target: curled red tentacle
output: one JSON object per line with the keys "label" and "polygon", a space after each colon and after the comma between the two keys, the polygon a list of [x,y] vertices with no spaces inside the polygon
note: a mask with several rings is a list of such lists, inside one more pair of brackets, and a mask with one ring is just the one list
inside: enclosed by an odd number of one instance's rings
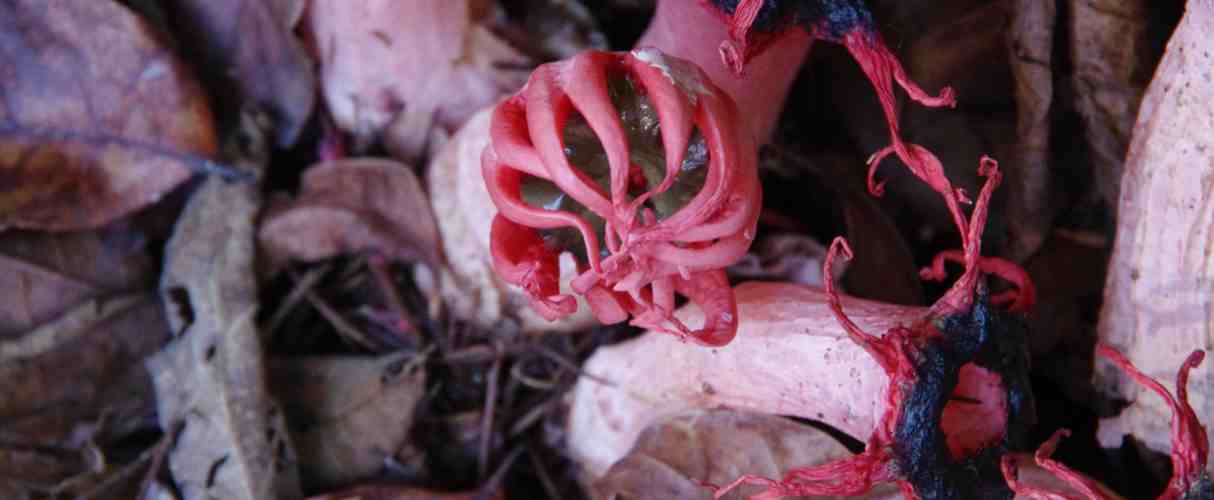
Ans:
{"label": "curled red tentacle", "polygon": [[494,219],[491,230],[491,250],[494,266],[498,273],[506,282],[520,286],[527,292],[533,307],[539,314],[550,321],[573,314],[578,306],[575,298],[559,293],[559,278],[560,274],[558,254],[547,247],[534,229],[517,224],[498,214]]}
{"label": "curled red tentacle", "polygon": [[[977,265],[982,273],[994,275],[1014,285],[1016,289],[1006,291],[991,297],[991,303],[1006,307],[1009,311],[1025,313],[1029,312],[1035,304],[1036,298],[1036,291],[1035,286],[1025,270],[1013,262],[998,257],[979,257]],[[960,263],[965,264],[964,253],[959,250],[947,250],[936,255],[931,264],[920,271],[920,277],[925,280],[936,281],[943,281],[947,275],[945,268],[947,262]]]}
{"label": "curled red tentacle", "polygon": [[763,5],[763,0],[740,0],[735,9],[733,16],[727,21],[730,40],[723,41],[719,49],[721,54],[723,63],[737,75],[743,75],[745,64],[757,51],[758,47],[749,43],[749,32]]}
{"label": "curled red tentacle", "polygon": [[1070,431],[1066,429],[1059,429],[1044,443],[1039,447],[1034,456],[1036,463],[1040,466],[1068,484],[1084,496],[1079,496],[1056,492],[1022,483],[1018,481],[1015,461],[1015,457],[1011,454],[1004,455],[1001,460],[1001,468],[1008,485],[1018,497],[1041,500],[1081,500],[1085,499],[1100,500],[1105,498],[1096,482],[1089,478],[1052,459],[1051,457],[1061,439],[1070,435]]}
{"label": "curled red tentacle", "polygon": [[854,342],[862,346],[887,373],[892,375],[895,371],[896,359],[891,347],[882,343],[880,338],[865,332],[857,325],[843,312],[838,290],[835,287],[833,277],[833,262],[837,256],[841,255],[845,261],[851,260],[854,255],[850,246],[843,237],[836,237],[832,242],[823,264],[823,277],[824,287],[831,309],[835,316],[836,320],[845,330]]}
{"label": "curled red tentacle", "polygon": [[[1172,458],[1173,472],[1168,485],[1157,499],[1164,500],[1175,500],[1209,493],[1211,486],[1205,472],[1209,450],[1207,433],[1188,401],[1187,392],[1187,382],[1190,371],[1204,360],[1205,352],[1200,350],[1193,351],[1186,359],[1178,371],[1176,382],[1176,398],[1160,383],[1141,372],[1121,353],[1104,343],[1097,343],[1096,353],[1112,362],[1139,383],[1161,396],[1172,410]],[[1036,451],[1036,460],[1039,465],[1067,483],[1085,496],[1080,497],[1029,487],[1018,483],[1015,478],[1015,468],[1010,456],[1005,456],[1002,463],[1004,475],[1013,491],[1028,497],[1049,500],[1070,500],[1078,498],[1099,499],[1108,498],[1094,481],[1050,458],[1059,440],[1070,433],[1064,429],[1058,431]]]}
{"label": "curled red tentacle", "polygon": [[1121,353],[1104,343],[1098,343],[1096,353],[1114,363],[1136,381],[1161,396],[1173,411],[1171,435],[1172,447],[1171,459],[1173,468],[1172,476],[1164,493],[1159,497],[1161,500],[1181,498],[1203,477],[1209,454],[1209,444],[1206,430],[1188,400],[1187,384],[1190,371],[1204,361],[1205,351],[1194,350],[1186,359],[1178,371],[1176,382],[1176,398],[1160,383],[1141,372]]}
{"label": "curled red tentacle", "polygon": [[766,486],[764,491],[749,498],[753,500],[773,500],[790,496],[854,496],[863,494],[879,483],[895,480],[895,476],[890,468],[891,456],[867,451],[850,458],[816,467],[803,468],[791,470],[779,481],[753,475],[746,475],[723,487],[713,487],[715,500],[721,498],[730,491],[744,484]]}
{"label": "curled red tentacle", "polygon": [[[985,156],[980,159],[979,174],[987,178],[974,205],[974,209],[969,220],[965,221],[958,210],[954,215],[959,217],[958,229],[962,236],[963,263],[965,267],[964,273],[954,284],[932,307],[934,315],[946,315],[968,311],[972,305],[978,280],[981,272],[981,242],[994,189],[1001,183],[1002,175],[995,160]],[[1016,271],[1012,263],[994,265],[1000,276],[1010,276],[1024,283],[1031,283],[1024,271]],[[955,200],[955,196],[951,193],[945,198]],[[1022,286],[1022,290],[1031,289]]]}

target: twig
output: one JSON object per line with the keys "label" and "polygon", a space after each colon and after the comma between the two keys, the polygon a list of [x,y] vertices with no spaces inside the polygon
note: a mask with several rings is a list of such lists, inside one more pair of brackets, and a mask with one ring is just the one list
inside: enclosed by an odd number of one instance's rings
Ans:
{"label": "twig", "polygon": [[367,262],[368,266],[383,296],[389,307],[398,318],[398,322],[394,326],[403,333],[412,335],[415,341],[420,341],[420,335],[416,327],[416,323],[406,307],[402,298],[389,273],[387,260],[382,255],[372,255]]}
{"label": "twig", "polygon": [[295,285],[272,316],[268,324],[267,333],[272,336],[279,328],[294,308],[332,268],[331,264],[327,263],[310,270],[297,280]]}
{"label": "twig", "polygon": [[523,372],[524,365],[520,362],[516,362],[512,366],[510,370],[511,377],[523,384],[526,387],[540,391],[551,391],[559,385],[559,380],[543,380],[527,375]]}
{"label": "twig", "polygon": [[180,433],[184,428],[184,422],[179,421],[173,427],[172,431],[163,436],[160,443],[158,443],[153,460],[142,481],[139,491],[139,500],[145,500],[152,483],[162,466],[165,457]]}
{"label": "twig", "polygon": [[473,500],[486,500],[492,497],[492,493],[498,489],[508,470],[525,450],[524,444],[519,444],[512,448],[492,475],[488,480],[484,482],[475,496]]}
{"label": "twig", "polygon": [[584,371],[578,366],[559,353],[547,347],[537,343],[534,348],[544,355],[567,369],[580,376],[588,378],[608,387],[616,387],[615,383],[605,378]]}
{"label": "twig", "polygon": [[542,486],[549,499],[554,500],[560,500],[561,497],[557,488],[547,471],[546,467],[538,455],[532,447],[528,446],[526,450]]}
{"label": "twig", "polygon": [[493,420],[498,390],[498,382],[503,361],[503,356],[499,351],[488,374],[486,382],[487,387],[480,431],[480,440],[478,452],[478,478],[485,479],[488,469],[489,454],[492,434]]}
{"label": "twig", "polygon": [[347,321],[325,301],[312,291],[306,292],[306,298],[312,306],[316,308],[334,327],[340,333],[345,337],[353,341],[368,350],[375,351],[377,346],[360,330]]}
{"label": "twig", "polygon": [[524,431],[550,411],[555,401],[561,396],[559,394],[549,398],[542,403],[533,407],[513,424],[507,434],[510,438],[516,436]]}
{"label": "twig", "polygon": [[135,474],[142,465],[150,461],[149,469],[145,473],[139,491],[139,499],[143,499],[151,482],[163,464],[163,460],[183,425],[178,423],[173,432],[164,434],[156,445],[145,450],[133,461],[122,466],[90,489],[74,497],[80,500],[88,500],[96,498],[105,498],[109,496],[105,494]]}
{"label": "twig", "polygon": [[442,355],[440,359],[442,362],[451,364],[472,363],[480,363],[489,361],[495,357],[495,353],[492,348],[484,345],[474,345]]}

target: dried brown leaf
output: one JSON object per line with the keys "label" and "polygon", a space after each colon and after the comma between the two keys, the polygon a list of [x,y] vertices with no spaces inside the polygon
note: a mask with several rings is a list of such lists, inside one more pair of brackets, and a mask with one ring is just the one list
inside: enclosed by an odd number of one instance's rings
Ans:
{"label": "dried brown leaf", "polygon": [[162,346],[169,335],[156,303],[146,294],[135,294],[86,301],[57,318],[17,338],[0,341],[0,427],[9,440],[20,435],[19,442],[31,445],[76,447],[72,433],[82,426],[91,425],[104,414],[125,428],[137,428],[153,413],[151,387],[146,372],[139,368],[139,363]]}
{"label": "dried brown leaf", "polygon": [[300,196],[293,204],[273,210],[263,221],[259,237],[272,262],[293,259],[313,261],[349,253],[376,252],[405,261],[422,260],[435,268],[442,264],[438,229],[430,208],[429,200],[418,179],[409,167],[393,160],[373,158],[351,158],[320,164],[304,172]]}
{"label": "dried brown leaf", "polygon": [[275,360],[271,364],[271,389],[283,402],[292,436],[299,454],[301,474],[310,489],[350,483],[373,476],[405,441],[412,422],[413,409],[425,391],[425,373],[417,363],[412,363],[405,355],[396,354],[377,358],[295,358]]}
{"label": "dried brown leaf", "polygon": [[1008,255],[1014,259],[1021,260],[1033,254],[1045,242],[1053,217],[1050,195],[1051,183],[1049,149],[1051,126],[1050,114],[1054,95],[1052,54],[1057,13],[1055,0],[1016,0],[1012,3],[1011,24],[1007,33],[1009,54],[1017,109],[1016,146],[1004,164],[1009,180]]}
{"label": "dried brown leaf", "polygon": [[150,287],[154,278],[155,265],[147,251],[143,235],[128,228],[110,227],[98,231],[63,233],[42,233],[19,231],[0,232],[0,339],[13,337],[53,319],[84,300],[115,292],[133,291]]}
{"label": "dried brown leaf", "polygon": [[205,167],[204,157],[215,152],[215,136],[204,94],[187,69],[182,66],[143,20],[116,2],[48,2],[40,0],[16,0],[0,4],[0,118],[0,228],[7,226],[55,230],[66,230],[98,226],[154,201],[189,177],[190,170]]}
{"label": "dried brown leaf", "polygon": [[[321,65],[322,89],[329,109],[340,128],[354,135],[360,144],[371,143],[402,112],[431,116],[435,126],[452,132],[474,113],[525,82],[527,72],[509,68],[525,65],[527,59],[498,38],[476,19],[469,0],[366,0],[352,3],[345,0],[312,0],[305,15],[304,25]],[[397,138],[398,145],[408,143]]]}
{"label": "dried brown leaf", "polygon": [[192,197],[167,248],[161,291],[174,332],[180,332],[177,339],[148,362],[158,397],[158,415],[163,429],[182,429],[169,456],[170,469],[184,499],[220,498],[236,500],[295,498],[302,497],[295,456],[281,408],[271,397],[266,387],[263,342],[253,320],[259,307],[254,265],[255,243],[254,220],[260,207],[259,187],[250,183],[230,183],[211,177]]}
{"label": "dried brown leaf", "polygon": [[182,34],[203,55],[203,68],[212,68],[246,99],[269,111],[277,124],[277,145],[284,147],[294,144],[314,109],[317,92],[317,80],[313,61],[294,32],[305,7],[305,0],[171,0],[175,20]]}
{"label": "dried brown leaf", "polygon": [[[768,477],[780,477],[790,468],[821,464],[851,456],[851,452],[823,431],[777,416],[722,410],[710,410],[676,417],[651,426],[642,433],[632,451],[609,469],[605,476],[594,482],[595,498],[603,500],[713,499],[712,492],[705,484],[726,485],[746,473]],[[723,498],[731,500],[740,500],[762,491],[762,487],[746,485],[732,491]],[[893,488],[884,488],[861,498],[899,498]]]}
{"label": "dried brown leaf", "polygon": [[1150,0],[1069,0],[1069,50],[1073,68],[1069,83],[1073,87],[1072,104],[1082,120],[1084,136],[1095,170],[1093,178],[1099,194],[1110,208],[1117,206],[1119,184],[1138,109],[1162,51],[1158,30],[1170,31],[1172,23],[1163,21],[1163,27],[1155,25],[1175,11],[1177,2]]}

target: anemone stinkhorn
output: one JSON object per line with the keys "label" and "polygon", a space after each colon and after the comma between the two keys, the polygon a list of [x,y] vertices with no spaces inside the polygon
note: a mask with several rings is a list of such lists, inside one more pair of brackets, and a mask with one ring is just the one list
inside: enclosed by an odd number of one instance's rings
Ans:
{"label": "anemone stinkhorn", "polygon": [[[496,270],[503,279],[525,289],[535,310],[551,320],[574,313],[577,304],[573,296],[558,293],[557,256],[565,250],[580,254],[579,275],[571,282],[573,290],[585,297],[596,317],[605,324],[623,321],[631,315],[636,325],[667,331],[707,345],[722,345],[733,339],[737,322],[736,305],[722,269],[742,257],[754,236],[760,204],[754,140],[741,126],[733,101],[710,82],[696,66],[651,48],[624,53],[587,52],[571,59],[538,67],[523,90],[494,109],[491,126],[492,141],[483,154],[481,171],[498,212],[491,231],[491,250]],[[701,305],[708,313],[703,326],[694,330],[673,316],[676,292]]]}
{"label": "anemone stinkhorn", "polygon": [[[832,312],[846,333],[875,360],[890,381],[884,395],[884,407],[863,453],[836,463],[789,471],[781,481],[746,475],[734,482],[767,486],[762,498],[801,495],[858,495],[879,483],[896,482],[907,495],[916,498],[1010,498],[1012,493],[1000,473],[1000,458],[1022,443],[1036,416],[1030,384],[1023,322],[1012,312],[1032,307],[1034,291],[1025,273],[1011,262],[980,256],[981,239],[991,195],[1002,177],[994,160],[983,158],[978,172],[987,178],[968,221],[957,207],[963,198],[936,169],[915,172],[947,198],[962,236],[962,251],[944,253],[921,275],[927,279],[942,279],[944,260],[961,260],[966,268],[961,278],[925,313],[878,336],[864,331],[847,316],[830,277],[831,260],[840,254],[849,259],[852,251],[842,238],[834,240],[824,266],[826,296]],[[989,297],[980,278],[983,273],[994,274],[1018,286],[1014,291]]]}
{"label": "anemone stinkhorn", "polygon": [[[960,260],[966,272],[941,299],[929,308],[906,307],[842,297],[829,284],[825,292],[787,284],[744,284],[738,288],[742,332],[732,345],[708,351],[674,344],[652,335],[597,352],[583,368],[589,373],[609,379],[622,389],[583,379],[571,394],[570,449],[595,475],[617,459],[646,424],[692,409],[719,406],[812,418],[856,436],[870,436],[867,452],[841,463],[789,472],[782,482],[747,476],[736,482],[767,486],[767,495],[860,494],[878,482],[894,481],[921,498],[1006,498],[1012,495],[1000,473],[1000,456],[1023,445],[1024,434],[1034,421],[1033,401],[1028,382],[1024,324],[1017,313],[1031,308],[1035,290],[1023,271],[1007,261],[979,256],[981,235],[991,195],[1002,176],[993,160],[984,159],[979,170],[988,177],[970,219],[958,213],[964,248],[942,254],[922,275],[929,279],[942,279],[944,262]],[[987,293],[981,275],[992,273],[1015,286],[1008,293]],[[930,180],[949,196],[960,196],[938,170],[931,170]],[[849,253],[846,243],[839,239],[832,246],[832,256]],[[885,332],[882,337],[864,331]]]}

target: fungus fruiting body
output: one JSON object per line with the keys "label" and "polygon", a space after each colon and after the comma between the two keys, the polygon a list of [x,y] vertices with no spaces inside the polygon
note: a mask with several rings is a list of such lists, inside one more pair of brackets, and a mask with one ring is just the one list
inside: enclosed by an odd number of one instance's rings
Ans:
{"label": "fungus fruiting body", "polygon": [[[943,278],[943,262],[960,259],[966,270],[944,296],[915,321],[891,329],[880,336],[862,330],[847,315],[829,276],[834,257],[852,257],[849,245],[841,238],[834,240],[824,265],[825,287],[834,316],[853,341],[862,346],[889,377],[882,414],[861,455],[836,463],[790,471],[779,481],[745,475],[718,495],[741,483],[766,485],[767,490],[757,498],[775,498],[798,495],[859,495],[878,483],[895,482],[911,498],[1011,498],[1012,493],[1000,472],[1000,458],[1021,445],[1036,416],[1029,380],[1024,325],[1019,315],[1006,309],[1031,309],[1034,291],[1025,273],[1010,262],[980,256],[981,237],[992,193],[1002,178],[994,159],[983,158],[978,172],[987,177],[970,219],[958,212],[953,213],[962,235],[962,250],[941,255],[922,275],[932,279]],[[953,189],[939,170],[929,170],[920,175],[947,197],[956,197],[950,207],[959,207],[963,194]],[[1019,288],[991,297],[982,278],[985,272],[1000,277]]]}
{"label": "fungus fruiting body", "polygon": [[[753,238],[761,203],[756,167],[756,148],[749,132],[742,129],[734,104],[696,66],[651,48],[624,53],[586,52],[571,59],[539,67],[523,90],[494,109],[491,127],[492,142],[483,154],[482,169],[487,188],[499,212],[492,225],[491,246],[495,268],[502,278],[525,289],[535,309],[550,320],[573,313],[577,305],[572,296],[558,294],[557,256],[567,250],[580,256],[581,274],[570,283],[575,292],[585,296],[597,319],[607,324],[633,317],[632,324],[666,331],[708,345],[723,345],[733,338],[737,320],[735,303],[722,269],[742,257]],[[709,311],[704,325],[694,330],[672,316],[677,292]]]}

